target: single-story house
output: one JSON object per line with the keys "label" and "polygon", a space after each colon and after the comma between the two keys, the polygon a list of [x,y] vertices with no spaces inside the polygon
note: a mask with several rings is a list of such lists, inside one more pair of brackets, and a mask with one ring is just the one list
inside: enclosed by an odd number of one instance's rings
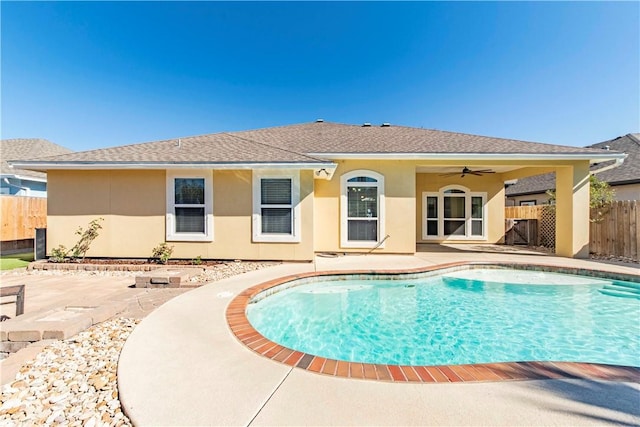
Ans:
{"label": "single-story house", "polygon": [[[612,150],[625,153],[629,156],[618,168],[604,169],[614,162],[606,162],[592,165],[592,170],[599,171],[596,175],[599,179],[608,183],[615,192],[615,200],[640,200],[640,134],[629,133],[625,135],[606,141],[587,146],[586,148],[593,148],[605,150]],[[555,173],[551,173],[522,179],[506,187],[507,206],[518,206],[547,204],[549,199],[546,191],[555,188]]]}
{"label": "single-story house", "polygon": [[7,195],[27,196],[36,197],[46,197],[46,190],[47,180],[46,173],[37,171],[15,168],[11,168],[8,163],[7,160],[31,159],[64,154],[72,152],[70,150],[44,139],[6,139],[0,141],[0,152],[1,156],[0,169],[0,194]]}
{"label": "single-story house", "polygon": [[88,256],[111,257],[149,257],[154,247],[165,241],[174,247],[173,258],[189,258],[276,260],[311,260],[317,252],[415,253],[418,244],[445,242],[501,243],[505,230],[505,181],[555,171],[558,191],[557,254],[570,257],[588,257],[588,234],[589,165],[609,161],[623,162],[626,154],[598,149],[572,147],[383,124],[346,125],[318,120],[314,122],[238,132],[227,132],[72,153],[51,158],[13,162],[14,167],[48,172],[49,184],[47,249],[76,242],[75,230],[100,216],[104,219],[102,232],[92,245]]}

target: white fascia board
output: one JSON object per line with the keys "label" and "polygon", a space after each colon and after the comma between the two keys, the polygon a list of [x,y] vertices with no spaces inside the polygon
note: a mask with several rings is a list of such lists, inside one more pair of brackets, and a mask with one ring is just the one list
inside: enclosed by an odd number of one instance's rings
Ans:
{"label": "white fascia board", "polygon": [[338,160],[342,159],[347,160],[353,159],[364,160],[476,160],[484,161],[501,160],[568,160],[572,161],[579,160],[588,160],[592,163],[627,158],[625,153],[592,154],[580,153],[575,154],[567,153],[543,153],[541,154],[533,153],[438,153],[306,153],[308,156],[319,157],[330,160]]}
{"label": "white fascia board", "polygon": [[0,179],[8,178],[11,179],[18,179],[27,181],[42,182],[46,184],[47,180],[46,178],[34,177],[26,175],[12,174],[0,174]]}
{"label": "white fascia board", "polygon": [[306,163],[210,163],[206,162],[198,163],[143,162],[137,162],[133,163],[129,162],[17,162],[11,162],[12,166],[17,168],[35,170],[89,170],[122,169],[203,169],[226,170],[249,169],[283,169],[318,170],[322,169],[331,170],[335,170],[337,164],[330,162]]}

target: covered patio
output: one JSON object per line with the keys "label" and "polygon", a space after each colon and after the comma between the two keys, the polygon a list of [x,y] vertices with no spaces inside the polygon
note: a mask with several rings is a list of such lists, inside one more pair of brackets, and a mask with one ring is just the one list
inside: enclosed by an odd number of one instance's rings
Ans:
{"label": "covered patio", "polygon": [[[548,155],[529,154],[517,156],[501,155],[500,159],[478,154],[478,159],[441,162],[431,161],[418,163],[416,170],[417,243],[462,243],[466,240],[472,242],[497,243],[502,242],[504,231],[505,182],[555,171],[557,196],[556,207],[556,243],[555,254],[562,257],[585,258],[589,257],[589,189],[590,161],[586,159],[569,160],[564,156],[558,155],[556,160]],[[451,219],[441,205],[449,195],[461,198],[467,196],[466,206],[461,202],[461,214]],[[476,208],[474,199],[482,203],[482,210]],[[455,225],[447,230],[448,222]]]}

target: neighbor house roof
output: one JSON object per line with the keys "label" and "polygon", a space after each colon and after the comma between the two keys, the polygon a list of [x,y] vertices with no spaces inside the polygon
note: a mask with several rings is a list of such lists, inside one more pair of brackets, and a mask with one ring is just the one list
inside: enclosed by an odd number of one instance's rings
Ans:
{"label": "neighbor house roof", "polygon": [[[604,150],[606,152],[612,150],[625,153],[628,155],[623,164],[614,168],[596,174],[599,179],[607,182],[611,185],[623,185],[627,184],[640,183],[640,134],[630,134],[632,133],[610,140],[590,145],[587,148]],[[550,189],[555,188],[555,173],[550,173],[521,179],[515,184],[507,187],[506,192],[507,196],[525,195],[543,193]],[[603,162],[592,165],[591,169],[596,170],[601,169],[611,164],[613,162]]]}
{"label": "neighbor house roof", "polygon": [[367,158],[379,156],[383,158],[418,158],[422,156],[490,156],[497,158],[532,156],[550,156],[591,159],[598,157],[604,160],[617,158],[615,153],[605,153],[601,150],[556,145],[400,126],[358,126],[319,121],[314,122],[246,131],[220,133],[115,147],[63,155],[43,160],[35,159],[20,165],[41,170],[66,167],[88,168],[109,166],[114,167],[177,167],[215,165],[219,167],[230,167],[272,164],[289,165],[293,164],[311,167],[331,165],[331,159],[354,157]]}
{"label": "neighbor house roof", "polygon": [[46,179],[46,174],[44,173],[30,170],[13,168],[9,166],[8,161],[38,159],[45,157],[71,153],[72,151],[66,148],[51,142],[45,139],[39,139],[35,138],[29,139],[24,139],[10,139],[0,140],[0,155],[1,153],[0,172],[3,175],[13,175],[23,177],[34,178],[40,180]]}

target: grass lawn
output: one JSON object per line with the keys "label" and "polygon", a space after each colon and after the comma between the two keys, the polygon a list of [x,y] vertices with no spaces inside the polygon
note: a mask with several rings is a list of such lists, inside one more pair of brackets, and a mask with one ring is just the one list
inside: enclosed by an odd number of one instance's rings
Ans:
{"label": "grass lawn", "polygon": [[23,253],[8,255],[4,255],[0,257],[0,270],[9,270],[22,267],[26,267],[29,263],[33,261],[34,257],[33,251],[27,253]]}

